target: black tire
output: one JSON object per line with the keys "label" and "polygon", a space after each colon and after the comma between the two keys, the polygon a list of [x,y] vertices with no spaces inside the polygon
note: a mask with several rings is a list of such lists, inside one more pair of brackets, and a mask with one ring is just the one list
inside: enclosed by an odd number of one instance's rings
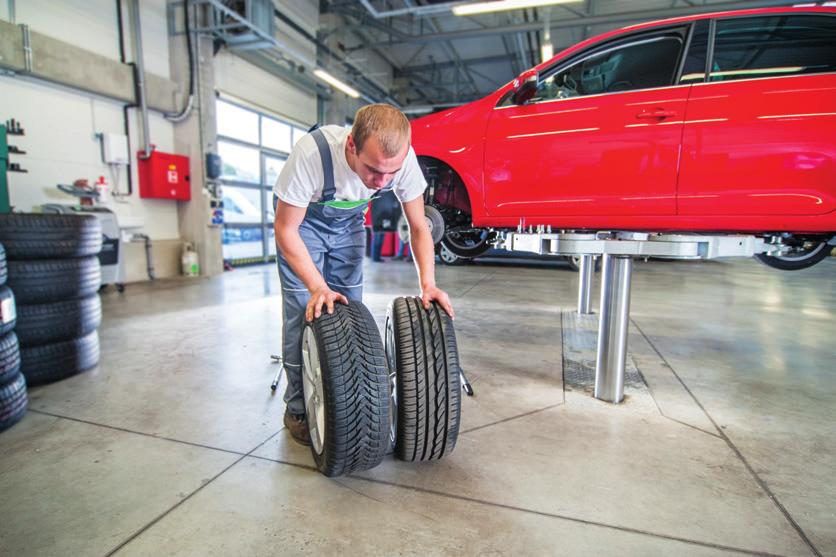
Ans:
{"label": "black tire", "polygon": [[39,304],[84,298],[96,293],[101,284],[101,271],[99,261],[96,255],[84,258],[25,261],[9,261],[9,286],[14,290],[17,302],[22,305],[29,304]]}
{"label": "black tire", "polygon": [[28,385],[33,386],[52,382],[72,376],[96,366],[99,360],[99,341],[97,332],[93,331],[85,336],[71,340],[31,347],[21,348],[21,371],[26,377]]}
{"label": "black tire", "polygon": [[95,215],[10,213],[12,214],[0,214],[0,240],[5,246],[7,255],[9,260],[26,259],[43,259],[73,257],[85,257],[98,254],[101,250],[103,239],[101,223]]}
{"label": "black tire", "polygon": [[16,325],[17,309],[15,297],[11,289],[6,286],[0,286],[0,335],[5,335],[14,329]]}
{"label": "black tire", "polygon": [[455,227],[446,229],[441,243],[447,247],[451,252],[460,257],[467,258],[474,258],[480,256],[493,247],[491,242],[494,234],[488,230],[472,228],[467,228],[464,230],[459,230]]}
{"label": "black tire", "polygon": [[19,421],[25,413],[28,405],[28,398],[27,394],[26,381],[23,375],[19,373],[12,379],[4,385],[0,385],[0,431],[4,431]]}
{"label": "black tire", "polygon": [[386,336],[387,358],[391,369],[395,370],[396,405],[397,409],[395,454],[398,459],[409,461],[426,461],[440,459],[454,451],[459,431],[461,392],[459,359],[454,329],[451,318],[435,303],[425,311],[420,298],[397,298],[389,305],[386,322]]}
{"label": "black tire", "polygon": [[15,333],[11,332],[0,338],[0,385],[4,385],[19,373],[20,369],[20,358],[19,343]]}
{"label": "black tire", "polygon": [[0,285],[6,284],[7,278],[7,265],[6,260],[5,249],[1,243],[0,245]]}
{"label": "black tire", "polygon": [[799,247],[798,252],[783,256],[772,256],[765,254],[756,254],[754,257],[760,262],[770,267],[782,270],[798,270],[805,269],[817,264],[830,255],[833,247],[826,242],[811,242],[809,246]]}
{"label": "black tire", "polygon": [[[321,383],[317,393],[324,408],[324,425],[318,425],[317,416],[306,406],[307,419],[312,441],[312,452],[317,468],[325,475],[331,477],[374,468],[384,459],[388,445],[389,406],[388,401],[388,377],[385,353],[379,331],[369,311],[362,303],[352,301],[347,305],[336,303],[333,314],[324,313],[311,324],[305,326],[303,337],[303,379],[311,370],[307,364],[313,357],[313,353],[308,351],[308,344],[316,348],[320,364]],[[305,401],[309,400],[311,393],[303,380]],[[325,430],[317,449],[317,436],[320,426]]]}
{"label": "black tire", "polygon": [[444,265],[453,266],[463,265],[470,262],[471,258],[462,257],[454,253],[446,246],[443,240],[435,246],[440,260]]}
{"label": "black tire", "polygon": [[100,326],[102,317],[101,303],[98,293],[82,299],[43,304],[25,305],[18,306],[18,313],[16,331],[21,346],[27,347],[50,343],[82,337],[95,330]]}

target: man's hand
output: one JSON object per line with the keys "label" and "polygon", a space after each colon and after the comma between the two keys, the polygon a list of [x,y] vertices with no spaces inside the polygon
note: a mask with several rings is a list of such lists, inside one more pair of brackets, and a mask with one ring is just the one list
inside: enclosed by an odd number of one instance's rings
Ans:
{"label": "man's hand", "polygon": [[435,286],[422,288],[421,298],[425,309],[429,309],[432,301],[436,301],[452,319],[454,317],[454,313],[448,294],[444,291]]}
{"label": "man's hand", "polygon": [[312,294],[308,302],[305,313],[306,321],[310,322],[321,315],[323,306],[327,306],[327,313],[332,315],[334,308],[334,304],[336,300],[348,306],[348,299],[343,295],[335,292],[326,286],[323,286]]}

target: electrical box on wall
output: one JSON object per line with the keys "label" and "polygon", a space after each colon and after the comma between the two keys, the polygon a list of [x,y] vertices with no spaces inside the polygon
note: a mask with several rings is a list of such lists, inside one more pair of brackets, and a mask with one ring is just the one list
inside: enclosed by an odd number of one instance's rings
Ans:
{"label": "electrical box on wall", "polygon": [[138,168],[140,197],[145,198],[170,199],[185,201],[190,200],[190,184],[189,157],[161,152],[154,150],[148,159],[142,159],[143,152],[138,152],[137,160]]}
{"label": "electrical box on wall", "polygon": [[127,136],[123,134],[107,133],[103,133],[99,136],[101,141],[103,162],[110,164],[114,164],[125,165],[129,164],[129,155],[128,140]]}

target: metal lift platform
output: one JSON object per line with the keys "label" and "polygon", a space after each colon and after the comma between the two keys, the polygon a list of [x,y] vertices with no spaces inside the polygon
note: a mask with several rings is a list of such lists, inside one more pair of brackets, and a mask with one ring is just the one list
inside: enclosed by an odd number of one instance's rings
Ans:
{"label": "metal lift platform", "polygon": [[661,257],[673,259],[712,259],[724,257],[750,257],[756,254],[780,255],[786,247],[749,235],[670,234],[664,233],[613,232],[578,233],[572,232],[553,232],[550,226],[525,227],[521,226],[514,231],[498,231],[496,246],[509,251],[531,252],[542,255],[569,256],[580,256],[578,306],[578,314],[591,314],[592,277],[595,257],[602,256],[600,307],[594,394],[595,398],[617,404],[623,399],[629,317],[633,257]]}

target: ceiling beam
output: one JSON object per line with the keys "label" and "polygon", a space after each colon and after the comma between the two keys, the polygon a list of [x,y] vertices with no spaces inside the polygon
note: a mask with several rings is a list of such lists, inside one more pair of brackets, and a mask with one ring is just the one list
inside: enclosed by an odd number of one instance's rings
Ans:
{"label": "ceiling beam", "polygon": [[[618,25],[643,21],[647,21],[729,10],[765,7],[786,7],[789,0],[747,0],[739,1],[721,2],[703,5],[649,10],[641,10],[594,16],[552,20],[550,26],[551,30],[580,26],[599,25]],[[399,38],[393,41],[386,41],[364,45],[368,47],[387,47],[399,44],[434,42],[476,38],[542,30],[543,22],[529,22],[525,23],[478,29],[473,29],[416,35],[410,35],[398,32]]]}
{"label": "ceiling beam", "polygon": [[[452,61],[406,66],[395,70],[396,77],[403,77],[417,73],[421,73],[429,71],[440,70],[456,67],[458,66],[457,62]],[[460,64],[466,66],[482,65],[487,64],[501,62],[507,62],[510,56],[504,53],[502,54],[461,60]]]}

